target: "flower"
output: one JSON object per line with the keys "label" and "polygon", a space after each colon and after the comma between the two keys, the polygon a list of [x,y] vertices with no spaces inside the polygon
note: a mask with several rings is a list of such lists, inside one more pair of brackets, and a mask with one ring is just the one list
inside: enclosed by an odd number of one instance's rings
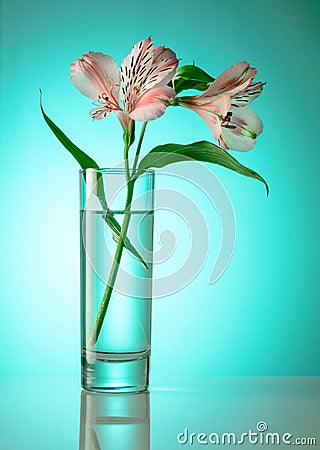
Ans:
{"label": "flower", "polygon": [[256,69],[249,66],[248,62],[239,62],[226,70],[214,80],[207,90],[200,95],[194,96],[180,97],[176,99],[176,103],[191,109],[198,113],[205,121],[209,127],[214,137],[222,148],[226,150],[232,149],[242,151],[249,151],[255,144],[257,136],[262,132],[262,123],[260,119],[253,110],[246,105],[259,96],[262,91],[264,83],[260,82],[252,82],[256,74]]}
{"label": "flower", "polygon": [[[175,95],[175,91],[167,85],[174,75],[178,62],[175,53],[166,47],[154,47],[153,40],[149,38],[137,43],[122,63],[119,69],[113,58],[102,53],[92,52],[83,55],[70,66],[71,80],[77,89],[83,94],[99,103],[96,107],[91,110],[90,114],[93,119],[101,119],[108,116],[114,111],[117,115],[123,127],[128,128],[131,121],[135,120],[144,122],[158,118],[165,112],[167,104]],[[123,107],[119,106],[121,99]]]}

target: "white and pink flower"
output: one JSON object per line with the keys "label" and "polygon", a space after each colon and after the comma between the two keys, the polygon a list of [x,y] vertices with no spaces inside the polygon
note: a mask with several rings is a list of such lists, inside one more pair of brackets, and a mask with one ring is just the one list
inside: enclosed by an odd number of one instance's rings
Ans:
{"label": "white and pink flower", "polygon": [[263,125],[260,119],[252,109],[246,106],[253,100],[259,96],[262,91],[264,83],[252,81],[256,74],[256,69],[250,67],[247,62],[239,62],[226,70],[212,82],[208,89],[201,94],[196,96],[189,96],[179,97],[175,100],[176,104],[192,109],[200,115],[209,127],[214,137],[222,148],[226,150],[232,149],[242,151],[248,151],[255,145],[257,136],[262,132]]}
{"label": "white and pink flower", "polygon": [[124,128],[129,128],[130,121],[135,120],[144,122],[158,118],[164,113],[169,102],[175,95],[175,91],[167,85],[174,76],[178,61],[174,52],[164,47],[155,47],[152,40],[149,38],[137,43],[132,50],[124,60],[119,68],[111,56],[95,52],[90,52],[82,56],[71,65],[71,80],[75,86],[81,93],[99,103],[96,107],[91,110],[90,114],[93,119],[101,119],[115,112]]}

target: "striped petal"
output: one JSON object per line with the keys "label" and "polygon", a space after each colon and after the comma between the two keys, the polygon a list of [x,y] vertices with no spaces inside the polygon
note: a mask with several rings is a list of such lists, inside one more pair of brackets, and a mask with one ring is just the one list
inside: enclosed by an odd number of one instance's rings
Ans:
{"label": "striped petal", "polygon": [[99,120],[104,118],[110,115],[112,111],[112,110],[102,106],[98,106],[90,110],[90,116],[95,120]]}
{"label": "striped petal", "polygon": [[233,97],[231,102],[233,106],[238,107],[246,106],[258,97],[262,92],[265,83],[261,82],[251,82],[247,88]]}
{"label": "striped petal", "polygon": [[[138,110],[138,117],[141,111],[140,109],[142,104],[147,108],[147,99],[152,100],[149,110],[154,110],[155,115],[164,109],[160,107],[157,113],[154,109],[154,100],[156,97],[152,94],[146,95],[150,90],[159,85],[165,85],[172,79],[178,62],[174,53],[169,49],[162,47],[155,48],[152,40],[149,38],[137,43],[129,54],[123,61],[120,68],[121,83],[120,88],[120,97],[124,104],[124,107],[127,112],[136,116]],[[161,96],[169,97],[167,91],[162,91]],[[158,87],[154,94],[159,94]]]}
{"label": "striped petal", "polygon": [[155,84],[159,83],[164,84],[168,84],[172,79],[175,73],[175,70],[178,64],[178,61],[174,52],[166,47],[160,46],[154,49],[152,68],[150,72],[146,81],[146,87],[150,88],[149,87]]}
{"label": "striped petal", "polygon": [[222,74],[218,76],[205,92],[206,95],[210,95],[227,94],[233,96],[242,91],[245,90],[255,76],[256,74],[256,69],[250,67],[248,62],[240,62],[225,70]]}

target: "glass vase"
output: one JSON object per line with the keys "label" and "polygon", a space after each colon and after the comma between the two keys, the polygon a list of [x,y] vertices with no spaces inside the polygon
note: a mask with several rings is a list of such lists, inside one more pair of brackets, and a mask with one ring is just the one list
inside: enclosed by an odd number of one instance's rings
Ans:
{"label": "glass vase", "polygon": [[153,252],[153,229],[154,171],[150,170],[143,173],[131,186],[131,199],[128,205],[128,188],[125,169],[88,169],[80,171],[80,256],[81,272],[80,276],[81,288],[81,353],[82,387],[91,391],[118,392],[137,392],[145,390],[149,383],[149,363],[151,343],[152,258]]}

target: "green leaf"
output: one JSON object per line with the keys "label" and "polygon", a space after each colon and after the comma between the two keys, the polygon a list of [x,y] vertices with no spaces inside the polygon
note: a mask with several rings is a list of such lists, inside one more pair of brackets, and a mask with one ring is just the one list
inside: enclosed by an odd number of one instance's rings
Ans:
{"label": "green leaf", "polygon": [[185,65],[178,69],[176,73],[173,81],[172,86],[177,94],[184,90],[194,89],[202,91],[206,90],[211,82],[214,81],[214,78],[200,68],[194,65]]}
{"label": "green leaf", "polygon": [[201,91],[205,91],[208,87],[209,85],[205,83],[197,81],[198,80],[186,80],[182,78],[179,78],[174,81],[174,89],[177,95],[178,94],[185,90],[193,89]]}
{"label": "green leaf", "polygon": [[264,183],[268,196],[269,189],[265,180],[256,172],[244,166],[240,163],[226,151],[215,145],[207,141],[201,141],[186,145],[178,144],[168,144],[157,146],[141,159],[136,176],[137,177],[141,175],[145,170],[152,167],[159,168],[166,166],[173,163],[184,161],[193,160],[218,164],[245,176],[256,179]]}
{"label": "green leaf", "polygon": [[82,169],[86,169],[91,168],[99,169],[98,165],[93,159],[74,144],[58,127],[46,114],[43,108],[42,103],[42,93],[40,89],[40,106],[43,117],[47,124],[58,139],[61,143],[70,153],[78,162]]}
{"label": "green leaf", "polygon": [[[99,169],[99,165],[88,155],[74,144],[56,124],[48,117],[43,108],[42,101],[42,93],[40,89],[40,106],[43,117],[49,127],[54,134],[61,143],[78,162],[82,169],[89,169],[87,168]],[[97,181],[97,195],[103,208],[107,210],[108,208],[107,202],[104,189],[102,176],[99,174]]]}
{"label": "green leaf", "polygon": [[195,65],[186,65],[179,68],[176,72],[175,77],[180,77],[185,79],[186,80],[194,80],[208,84],[214,81],[214,78],[212,77],[202,69],[198,67]]}
{"label": "green leaf", "polygon": [[[90,168],[99,169],[98,164],[88,155],[74,144],[64,133],[46,114],[42,105],[42,93],[40,89],[40,106],[43,117],[51,130],[61,143],[78,162],[82,169],[86,169]],[[104,210],[108,210],[108,206],[104,188],[103,178],[101,174],[98,174],[97,181],[97,190],[96,194]],[[111,230],[116,241],[119,240],[121,232],[121,226],[112,215],[109,214],[105,216],[105,221]],[[126,238],[124,242],[124,246],[140,261],[144,268],[148,269],[147,265],[139,253],[130,242],[129,238]]]}

